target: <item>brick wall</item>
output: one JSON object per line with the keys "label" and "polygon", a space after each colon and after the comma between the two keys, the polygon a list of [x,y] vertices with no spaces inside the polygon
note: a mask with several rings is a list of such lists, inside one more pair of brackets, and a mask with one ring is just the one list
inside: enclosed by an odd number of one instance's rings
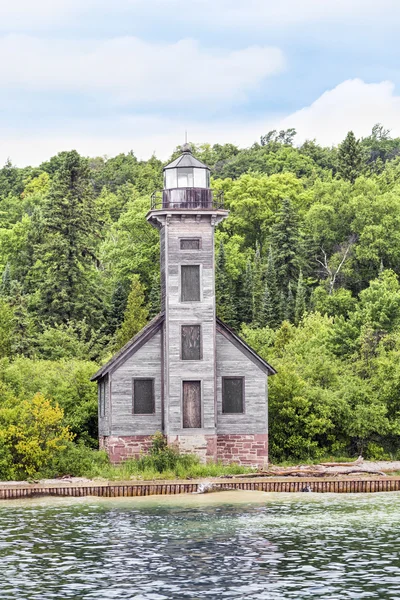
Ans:
{"label": "brick wall", "polygon": [[99,444],[101,449],[106,450],[112,463],[118,463],[128,458],[138,458],[139,456],[147,453],[151,444],[151,436],[139,435],[135,436],[126,436],[120,437],[114,436],[100,437]]}
{"label": "brick wall", "polygon": [[[265,467],[268,462],[268,434],[240,434],[212,435],[195,434],[180,436],[168,436],[168,444],[176,445],[181,453],[196,453],[202,462],[209,460],[221,460],[224,464],[235,463],[248,466]],[[151,436],[139,435],[135,436],[116,436],[100,437],[100,448],[106,450],[112,463],[118,463],[128,458],[137,457],[147,453],[151,444]]]}
{"label": "brick wall", "polygon": [[241,465],[263,467],[268,464],[268,434],[227,434],[225,435],[218,435],[217,440],[217,458],[225,464],[234,462]]}

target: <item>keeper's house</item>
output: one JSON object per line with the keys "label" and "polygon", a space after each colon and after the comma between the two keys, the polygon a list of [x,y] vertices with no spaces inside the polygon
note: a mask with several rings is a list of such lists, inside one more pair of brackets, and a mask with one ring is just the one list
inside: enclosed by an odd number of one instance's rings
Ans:
{"label": "keeper's house", "polygon": [[210,172],[208,167],[193,157],[189,146],[185,145],[181,156],[164,169],[164,189],[160,195],[154,194],[147,220],[160,231],[161,255],[162,312],[156,317],[92,377],[98,382],[99,398],[99,426],[100,446],[106,449],[113,463],[145,452],[154,433],[161,430],[170,443],[176,444],[182,452],[195,452],[204,460],[211,459],[257,466],[268,463],[268,376],[275,373],[274,369],[217,317],[215,304],[214,227],[229,214],[223,207],[222,198],[210,188]]}

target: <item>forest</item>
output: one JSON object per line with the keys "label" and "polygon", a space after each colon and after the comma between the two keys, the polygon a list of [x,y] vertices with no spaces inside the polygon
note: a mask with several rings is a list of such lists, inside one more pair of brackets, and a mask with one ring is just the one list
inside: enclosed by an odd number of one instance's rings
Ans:
{"label": "forest", "polygon": [[[390,131],[377,123],[368,137],[357,139],[351,130],[337,147],[322,147],[313,139],[297,145],[295,130],[271,131],[247,149],[230,144],[193,145],[193,154],[212,168],[212,188],[223,191],[229,216],[216,231],[216,278],[217,314],[279,371],[269,382],[270,459],[274,462],[319,460],[324,457],[400,458],[400,138],[392,137]],[[153,190],[162,189],[162,162],[153,155],[148,161],[138,160],[132,152],[112,157],[82,157],[75,151],[63,151],[37,167],[17,168],[9,159],[0,170],[0,479],[81,473],[97,449],[97,391],[90,379],[97,368],[159,312],[159,234],[145,220]]]}

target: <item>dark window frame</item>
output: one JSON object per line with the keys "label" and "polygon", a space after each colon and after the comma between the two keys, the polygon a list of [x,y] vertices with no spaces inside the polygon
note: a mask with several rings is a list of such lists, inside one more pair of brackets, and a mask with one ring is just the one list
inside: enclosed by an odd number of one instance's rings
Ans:
{"label": "dark window frame", "polygon": [[[185,362],[198,362],[199,360],[203,360],[203,341],[202,328],[201,324],[197,323],[185,323],[180,325],[180,360],[184,361]],[[182,336],[183,328],[185,327],[199,327],[200,333],[200,358],[198,359],[187,359],[183,358],[183,343]]]}
{"label": "dark window frame", "polygon": [[[180,277],[179,286],[179,294],[181,303],[202,302],[202,266],[199,262],[194,264],[188,264],[180,265],[179,273]],[[183,300],[183,271],[186,267],[197,267],[199,276],[199,300]]]}
{"label": "dark window frame", "polygon": [[[149,377],[132,377],[132,414],[136,417],[140,417],[153,415],[156,413],[155,404],[155,378]],[[152,381],[152,405],[153,409],[152,412],[146,413],[135,413],[135,381],[139,381],[137,380],[144,381]]]}
{"label": "dark window frame", "polygon": [[[231,415],[236,415],[245,414],[246,410],[245,399],[245,376],[222,376],[221,398],[222,402],[221,401],[221,406],[222,414]],[[224,409],[224,381],[229,379],[230,380],[242,380],[242,412],[226,412]]]}
{"label": "dark window frame", "polygon": [[[202,430],[204,426],[203,401],[203,379],[199,378],[192,378],[188,377],[181,380],[181,428],[185,430],[198,431]],[[195,383],[200,383],[200,428],[194,428],[184,427],[184,383]]]}
{"label": "dark window frame", "polygon": [[[179,247],[181,251],[185,251],[194,252],[202,249],[202,238],[200,237],[186,237],[184,238],[179,238]],[[198,248],[183,248],[182,246],[182,242],[186,242],[188,241],[197,241],[198,243]]]}

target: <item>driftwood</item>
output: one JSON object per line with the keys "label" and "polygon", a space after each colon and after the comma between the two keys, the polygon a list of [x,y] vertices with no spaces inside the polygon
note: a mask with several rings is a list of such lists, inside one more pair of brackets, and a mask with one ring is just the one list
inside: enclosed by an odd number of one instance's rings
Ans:
{"label": "driftwood", "polygon": [[363,466],[363,458],[359,457],[357,460],[349,463],[322,463],[318,465],[302,465],[291,467],[277,467],[271,466],[271,469],[245,474],[224,476],[224,478],[237,478],[276,477],[315,477],[340,476],[350,474],[365,474],[385,476],[384,472],[371,465]]}

